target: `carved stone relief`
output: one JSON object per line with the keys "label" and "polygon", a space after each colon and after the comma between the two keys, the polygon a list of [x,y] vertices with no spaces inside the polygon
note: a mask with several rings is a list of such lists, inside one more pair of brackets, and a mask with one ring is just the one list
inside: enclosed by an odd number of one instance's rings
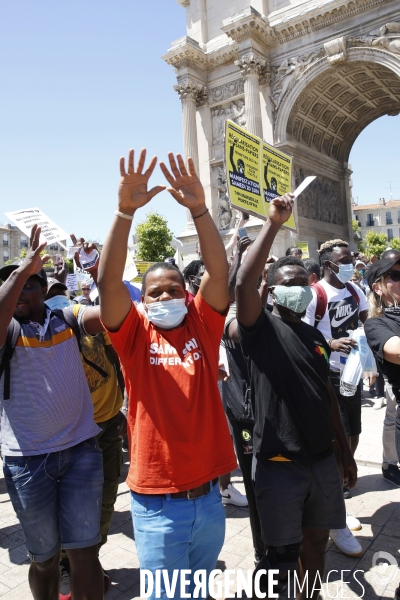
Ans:
{"label": "carved stone relief", "polygon": [[244,82],[243,77],[234,81],[213,88],[209,88],[208,91],[209,102],[219,102],[230,98],[244,93]]}
{"label": "carved stone relief", "polygon": [[[323,177],[317,177],[309,186],[298,198],[298,212],[299,216],[317,220],[337,225],[343,225],[343,218],[341,201],[337,182]],[[295,179],[296,187],[310,174],[301,168],[295,168]]]}
{"label": "carved stone relief", "polygon": [[391,22],[382,26],[379,30],[373,31],[368,35],[352,37],[348,38],[348,44],[350,47],[369,46],[376,46],[381,47],[395,54],[400,54],[400,22]]}
{"label": "carved stone relief", "polygon": [[321,47],[320,51],[309,53],[311,54],[286,59],[278,66],[272,67],[271,72],[272,81],[271,88],[271,100],[274,113],[277,111],[282,100],[287,91],[291,88],[304,71],[306,67],[314,63],[323,56],[324,51]]}
{"label": "carved stone relief", "polygon": [[225,167],[218,167],[217,192],[218,190],[218,228],[222,231],[229,229],[235,226],[236,220],[236,214],[232,209],[228,194],[226,174]]}
{"label": "carved stone relief", "polygon": [[224,107],[220,106],[212,109],[212,122],[213,146],[222,144],[224,139],[225,125],[226,120],[229,119],[233,121],[241,127],[245,127],[246,123],[246,109],[244,99],[229,103],[231,104]]}

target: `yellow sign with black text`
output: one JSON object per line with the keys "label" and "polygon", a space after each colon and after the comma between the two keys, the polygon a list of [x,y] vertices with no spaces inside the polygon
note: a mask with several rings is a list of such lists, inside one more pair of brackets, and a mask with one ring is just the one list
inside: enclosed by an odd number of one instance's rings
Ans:
{"label": "yellow sign with black text", "polygon": [[[228,188],[232,206],[243,212],[248,212],[264,220],[268,218],[269,204],[273,199],[291,191],[292,158],[248,132],[231,121],[226,120],[225,155]],[[292,229],[296,229],[293,213],[284,226]]]}

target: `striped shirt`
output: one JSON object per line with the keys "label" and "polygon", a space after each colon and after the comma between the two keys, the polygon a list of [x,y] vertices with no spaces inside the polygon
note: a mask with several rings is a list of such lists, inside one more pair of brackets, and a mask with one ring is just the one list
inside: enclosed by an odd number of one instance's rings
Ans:
{"label": "striped shirt", "polygon": [[[93,421],[93,405],[81,361],[78,344],[72,329],[61,319],[48,310],[44,326],[33,322],[21,323],[21,331],[10,366],[11,370],[10,399],[4,402],[4,374],[0,381],[1,439],[1,451],[3,456],[29,456],[50,453],[66,449],[96,435],[101,431]],[[4,351],[4,345],[0,350],[0,360]]]}

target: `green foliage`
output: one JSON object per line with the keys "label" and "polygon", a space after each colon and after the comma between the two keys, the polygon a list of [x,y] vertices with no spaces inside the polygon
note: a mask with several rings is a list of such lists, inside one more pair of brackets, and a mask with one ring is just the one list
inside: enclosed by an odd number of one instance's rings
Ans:
{"label": "green foliage", "polygon": [[352,228],[354,233],[358,233],[358,232],[360,225],[359,220],[358,222],[355,218],[353,221],[352,219]]}
{"label": "green foliage", "polygon": [[146,220],[137,225],[135,232],[139,239],[137,250],[137,259],[153,262],[159,262],[164,260],[165,258],[174,256],[175,252],[170,243],[174,233],[168,227],[167,220],[155,211],[152,211],[146,215]]}
{"label": "green foliage", "polygon": [[64,258],[64,262],[65,262],[68,268],[68,272],[69,274],[73,274],[74,272],[74,268],[73,259]]}
{"label": "green foliage", "polygon": [[387,248],[389,244],[387,236],[385,233],[378,233],[373,230],[367,231],[363,245],[364,251],[368,258],[374,254],[379,258],[383,251]]}

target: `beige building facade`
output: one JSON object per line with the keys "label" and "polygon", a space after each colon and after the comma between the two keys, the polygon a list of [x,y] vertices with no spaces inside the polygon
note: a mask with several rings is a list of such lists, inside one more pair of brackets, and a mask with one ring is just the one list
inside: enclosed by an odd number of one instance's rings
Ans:
{"label": "beige building facade", "polygon": [[377,233],[384,233],[387,235],[389,244],[392,237],[400,237],[400,199],[387,201],[382,197],[377,204],[353,206],[353,210],[355,218],[359,223],[359,232],[364,240],[366,235],[371,229]]}
{"label": "beige building facade", "polygon": [[[230,208],[227,190],[223,148],[225,122],[228,118],[277,147],[293,156],[293,190],[307,175],[317,175],[316,179],[296,202],[295,211],[298,233],[280,232],[272,252],[281,257],[287,247],[297,240],[309,242],[310,256],[316,256],[319,245],[332,237],[352,240],[351,170],[348,163],[350,150],[359,133],[371,122],[382,115],[397,115],[400,111],[400,2],[396,0],[329,0],[322,2],[311,0],[177,0],[186,12],[186,34],[174,42],[163,59],[175,69],[177,78],[176,90],[182,103],[183,139],[185,156],[192,156],[206,190],[207,204],[222,234],[227,239],[239,217]],[[186,228],[179,237],[184,242],[184,253],[190,259],[195,256],[196,237],[193,223],[188,215]],[[247,228],[254,238],[263,223],[253,217]]]}
{"label": "beige building facade", "polygon": [[[21,255],[21,251],[26,251],[29,247],[29,238],[17,227],[10,224],[0,225],[0,268],[4,266],[9,261],[13,261]],[[51,257],[55,257],[57,253],[65,256],[66,252],[57,242],[46,247],[46,253],[50,254]],[[63,243],[65,246],[66,242],[64,239]]]}

